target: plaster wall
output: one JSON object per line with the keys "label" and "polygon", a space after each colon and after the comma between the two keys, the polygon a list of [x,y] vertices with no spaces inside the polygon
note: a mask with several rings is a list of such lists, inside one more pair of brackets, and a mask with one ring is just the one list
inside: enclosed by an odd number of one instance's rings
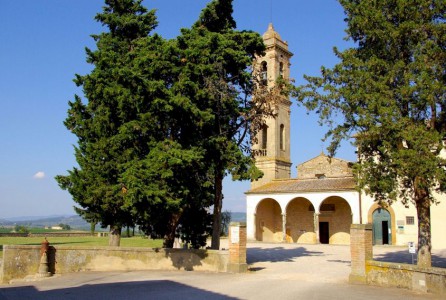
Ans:
{"label": "plaster wall", "polygon": [[[392,219],[392,235],[395,235],[394,244],[397,245],[407,245],[408,242],[413,242],[417,243],[418,237],[418,227],[417,212],[414,204],[410,203],[406,206],[399,201],[392,204],[389,210],[394,211],[394,216]],[[436,198],[440,203],[431,205],[431,223],[432,245],[432,249],[442,249],[446,248],[446,237],[445,233],[446,223],[446,196],[437,194]],[[363,194],[362,197],[362,217],[363,223],[372,223],[371,215],[376,208],[378,207],[371,197]],[[407,222],[407,218],[413,217],[414,223],[409,225]]]}

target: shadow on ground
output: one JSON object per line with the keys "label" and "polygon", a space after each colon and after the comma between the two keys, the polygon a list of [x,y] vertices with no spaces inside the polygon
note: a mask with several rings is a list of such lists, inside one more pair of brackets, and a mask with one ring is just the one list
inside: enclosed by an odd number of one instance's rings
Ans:
{"label": "shadow on ground", "polygon": [[[389,253],[379,254],[375,254],[374,256],[374,260],[378,261],[399,263],[412,264],[412,254],[408,253],[407,249],[402,251],[388,252]],[[432,254],[432,267],[445,268],[446,268],[446,257],[443,255]],[[416,254],[413,255],[414,260],[413,264],[417,264],[416,258]]]}
{"label": "shadow on ground", "polygon": [[260,262],[292,262],[295,258],[313,256],[325,256],[324,252],[316,251],[309,251],[302,247],[295,248],[291,249],[287,249],[283,247],[265,248],[257,247],[253,248],[247,248],[247,263],[250,264]]}
{"label": "shadow on ground", "polygon": [[29,299],[35,300],[44,299],[110,299],[206,299],[227,300],[235,298],[193,287],[168,280],[155,280],[151,281],[122,282],[106,284],[84,285],[82,286],[44,291],[40,291],[32,286],[17,287],[0,289],[0,300],[7,299],[15,300],[16,299],[24,300]]}

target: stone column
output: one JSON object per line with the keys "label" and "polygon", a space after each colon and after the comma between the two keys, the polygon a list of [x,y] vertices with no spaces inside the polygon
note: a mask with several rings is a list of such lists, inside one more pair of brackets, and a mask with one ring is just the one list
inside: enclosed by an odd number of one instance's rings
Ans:
{"label": "stone column", "polygon": [[363,283],[363,284],[367,282],[366,261],[373,259],[372,230],[372,224],[352,224],[350,231],[350,239],[351,261],[351,272],[349,278],[350,283]]}
{"label": "stone column", "polygon": [[319,227],[319,213],[316,213],[315,211],[314,216],[314,230],[316,237],[316,244],[320,244]]}
{"label": "stone column", "polygon": [[229,261],[227,270],[231,273],[240,273],[247,272],[246,248],[247,239],[246,228],[246,222],[231,222],[229,229]]}
{"label": "stone column", "polygon": [[286,214],[282,214],[282,242],[286,242]]}

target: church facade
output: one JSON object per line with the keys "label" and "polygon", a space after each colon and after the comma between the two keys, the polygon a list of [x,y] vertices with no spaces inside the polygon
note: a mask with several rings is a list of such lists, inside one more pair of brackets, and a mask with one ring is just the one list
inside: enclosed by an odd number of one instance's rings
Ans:
{"label": "church facade", "polygon": [[[409,242],[417,242],[417,233],[418,229],[416,208],[412,204],[405,206],[398,201],[389,207],[381,207],[374,202],[372,198],[357,190],[352,171],[353,163],[340,159],[328,157],[323,153],[297,166],[297,178],[291,178],[290,143],[290,109],[291,103],[285,95],[274,106],[276,118],[265,118],[265,127],[258,133],[257,142],[253,147],[256,152],[256,166],[264,172],[264,177],[251,183],[251,188],[247,193],[247,239],[268,242],[350,244],[350,224],[373,224],[373,244],[405,245]],[[279,75],[288,80],[290,72],[290,59],[292,55],[286,43],[270,24],[263,37],[266,47],[265,56],[257,58],[254,66],[261,70],[262,80],[272,89]],[[432,247],[438,249],[446,248],[446,195],[437,195],[440,204],[431,206]]]}

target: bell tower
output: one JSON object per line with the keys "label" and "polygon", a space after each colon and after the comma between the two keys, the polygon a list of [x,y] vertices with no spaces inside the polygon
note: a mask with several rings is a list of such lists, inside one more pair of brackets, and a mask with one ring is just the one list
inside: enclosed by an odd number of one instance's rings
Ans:
{"label": "bell tower", "polygon": [[[283,95],[279,95],[272,105],[275,117],[265,117],[265,123],[262,129],[258,131],[256,142],[253,146],[253,150],[257,153],[255,159],[257,167],[264,172],[264,176],[251,184],[252,189],[265,184],[274,179],[285,179],[290,178],[291,174],[290,149],[290,109],[291,103],[288,97]],[[270,91],[275,87],[277,79],[281,76],[285,81],[289,80],[290,72],[290,59],[293,54],[289,51],[287,42],[282,40],[280,36],[274,29],[272,24],[270,23],[267,30],[263,35],[264,44],[266,45],[265,55],[261,57],[257,57],[254,63],[254,68],[260,71],[260,84],[266,85]]]}

